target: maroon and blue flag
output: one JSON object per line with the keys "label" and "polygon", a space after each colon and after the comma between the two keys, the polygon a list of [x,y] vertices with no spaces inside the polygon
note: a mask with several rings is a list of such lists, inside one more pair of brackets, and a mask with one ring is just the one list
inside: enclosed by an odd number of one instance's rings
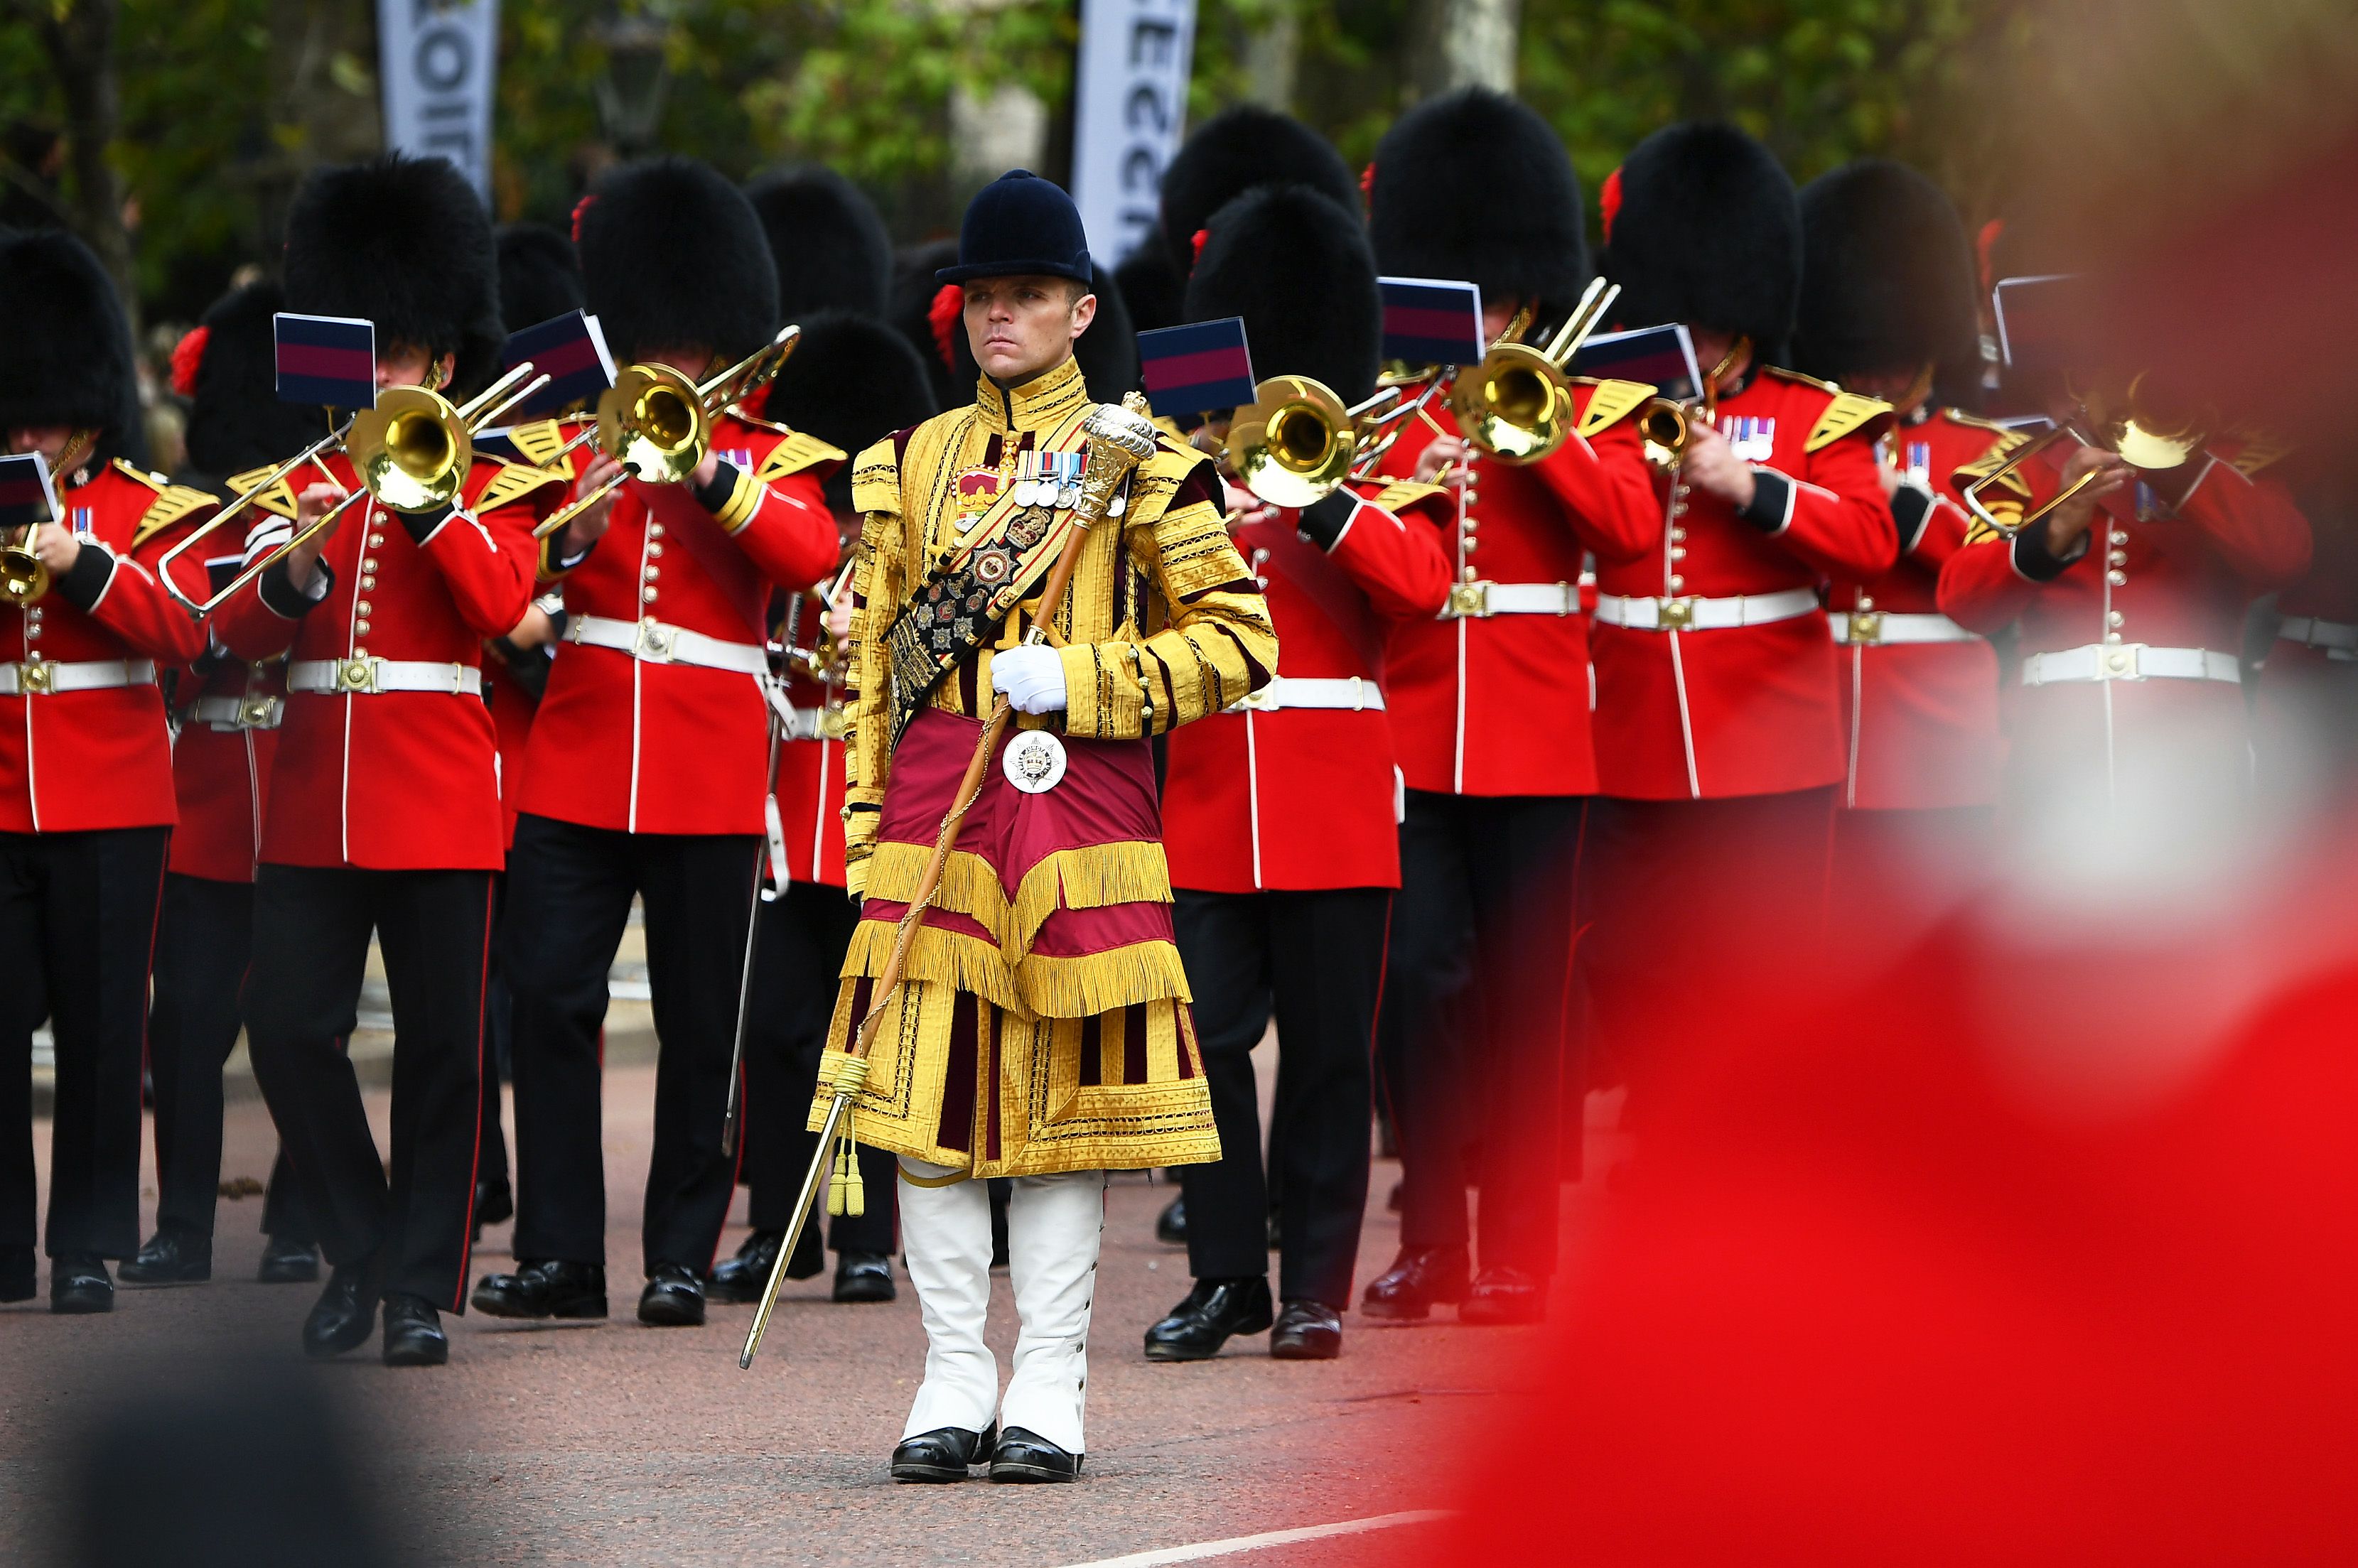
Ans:
{"label": "maroon and blue flag", "polygon": [[368,319],[280,313],[275,316],[276,388],[280,401],[351,409],[373,407],[376,395],[374,327]]}
{"label": "maroon and blue flag", "polygon": [[1652,384],[1662,397],[1684,402],[1698,396],[1702,377],[1687,327],[1683,323],[1593,335],[1574,356],[1568,369],[1573,375],[1600,379],[1617,379]]}
{"label": "maroon and blue flag", "polygon": [[535,373],[550,376],[550,384],[512,410],[508,417],[520,423],[555,416],[593,404],[612,384],[616,370],[595,319],[578,308],[510,335],[503,355],[503,371],[528,362]]}
{"label": "maroon and blue flag", "polygon": [[1236,317],[1141,332],[1138,337],[1144,383],[1156,414],[1180,419],[1211,410],[1232,408],[1254,403],[1256,387],[1243,318]]}
{"label": "maroon and blue flag", "polygon": [[15,531],[30,524],[53,520],[59,514],[46,459],[38,453],[0,457],[0,530]]}
{"label": "maroon and blue flag", "polygon": [[1471,365],[1480,363],[1487,352],[1479,287],[1470,282],[1401,277],[1379,277],[1382,309],[1382,358],[1415,365],[1436,364]]}

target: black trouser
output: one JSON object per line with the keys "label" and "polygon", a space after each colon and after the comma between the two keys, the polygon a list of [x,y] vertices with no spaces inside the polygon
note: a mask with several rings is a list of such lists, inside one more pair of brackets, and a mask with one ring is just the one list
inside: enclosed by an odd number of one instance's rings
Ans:
{"label": "black trouser", "polygon": [[0,948],[9,978],[0,1012],[0,1248],[31,1248],[37,1239],[30,1089],[31,1036],[46,1015],[54,1037],[55,1085],[46,1250],[50,1257],[89,1253],[124,1259],[137,1250],[142,1059],[150,966],[169,828],[144,827],[38,834],[0,833]]}
{"label": "black trouser", "polygon": [[[1191,1272],[1201,1280],[1265,1275],[1271,1187],[1277,1189],[1282,1249],[1278,1294],[1284,1300],[1309,1299],[1340,1309],[1348,1306],[1368,1180],[1374,1024],[1382,983],[1390,889],[1345,889],[1234,895],[1177,891],[1174,912],[1177,943],[1195,998],[1193,1008],[1223,1157],[1182,1168]],[[1275,1013],[1279,1059],[1270,1175],[1265,1176],[1252,1052]]]}
{"label": "black trouser", "polygon": [[[209,1238],[214,1234],[223,1135],[222,1071],[243,1025],[239,997],[250,960],[254,897],[252,885],[167,872],[157,934],[147,1054],[155,1090],[155,1133],[158,1175],[157,1227]],[[264,1207],[262,1229],[287,1240],[316,1241],[283,1151],[274,1163]]]}
{"label": "black trouser", "polygon": [[494,936],[486,997],[486,1035],[481,1089],[479,1171],[479,1184],[504,1187],[510,1181],[510,1165],[502,1119],[502,1079],[512,1075],[513,1000],[503,965],[502,951],[504,944],[505,874],[494,878]]}
{"label": "black trouser", "polygon": [[1387,963],[1384,1069],[1403,1167],[1401,1239],[1406,1247],[1466,1246],[1468,1237],[1466,1195],[1470,1178],[1480,1193],[1480,1262],[1551,1276],[1556,1259],[1561,1084],[1568,1051],[1567,1006],[1575,880],[1585,800],[1574,796],[1466,796],[1410,790],[1401,833],[1401,881]]}
{"label": "black trouser", "polygon": [[608,975],[635,893],[642,899],[648,973],[659,1048],[653,1144],[643,1219],[644,1268],[676,1263],[701,1274],[709,1270],[734,1190],[735,1168],[720,1150],[744,946],[762,845],[759,836],[630,834],[523,815],[510,857],[503,956],[513,999],[513,1072],[516,1126],[517,1217],[512,1249],[516,1258],[603,1264],[606,1218],[602,1152],[600,1032],[609,1000]]}
{"label": "black trouser", "polygon": [[[753,1229],[784,1231],[817,1149],[817,1135],[806,1130],[842,964],[859,918],[858,909],[838,888],[795,883],[761,911],[754,985],[744,1065],[743,1159],[750,1185],[748,1217]],[[895,1162],[892,1153],[863,1144],[857,1151],[866,1192],[863,1216],[837,1216],[827,1227],[827,1242],[836,1251],[888,1254],[894,1247]],[[805,1235],[816,1230],[820,1216],[814,1213]]]}
{"label": "black trouser", "polygon": [[[341,1266],[379,1257],[385,1291],[417,1295],[446,1310],[463,1312],[477,1155],[484,990],[492,903],[492,872],[457,870],[379,871],[263,864],[254,883],[254,956],[243,998],[254,1068],[304,1200],[330,1261]],[[395,1032],[389,1167],[375,1147],[357,1078],[339,1044],[360,994],[373,931],[384,958]]]}

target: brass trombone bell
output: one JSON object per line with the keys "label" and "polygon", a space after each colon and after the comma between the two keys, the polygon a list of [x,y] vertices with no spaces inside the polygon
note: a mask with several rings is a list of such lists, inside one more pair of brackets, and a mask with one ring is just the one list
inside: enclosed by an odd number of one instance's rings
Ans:
{"label": "brass trombone bell", "polygon": [[1258,383],[1255,403],[1236,411],[1228,435],[1227,450],[1238,476],[1254,495],[1271,504],[1293,509],[1311,505],[1332,492],[1350,473],[1357,439],[1354,417],[1332,390],[1308,376],[1280,375]]}
{"label": "brass trombone bell", "polygon": [[22,538],[0,546],[0,601],[17,608],[33,604],[44,597],[51,586],[51,574],[32,548],[33,537],[41,522],[37,521],[24,528]]}
{"label": "brass trombone bell", "polygon": [[1571,389],[1561,370],[1541,350],[1512,342],[1494,346],[1480,365],[1459,376],[1450,391],[1450,408],[1462,433],[1478,448],[1509,463],[1528,463],[1544,457],[1560,446],[1571,431]]}
{"label": "brass trombone bell", "polygon": [[711,444],[711,420],[698,387],[678,373],[660,365],[637,364],[627,367],[599,400],[597,410],[598,445],[634,477],[654,484],[684,481],[702,461]]}
{"label": "brass trombone bell", "polygon": [[2061,506],[2099,479],[2099,472],[2088,472],[2039,506],[2011,518],[1991,511],[1982,495],[2065,439],[2116,453],[2136,470],[2163,471],[2180,467],[2207,445],[2214,413],[2171,402],[2150,384],[2147,372],[2132,376],[2116,398],[2098,390],[2082,398],[2081,416],[2044,432],[2010,454],[2003,464],[1963,488],[1963,498],[1975,519],[2006,537],[2042,524]]}
{"label": "brass trombone bell", "polygon": [[412,514],[429,512],[449,504],[458,494],[472,461],[471,440],[466,423],[447,399],[423,387],[405,386],[381,392],[373,407],[358,413],[346,440],[346,452],[362,484],[387,509]]}
{"label": "brass trombone bell", "polygon": [[1674,469],[1682,461],[1691,435],[1691,417],[1684,405],[1671,399],[1656,397],[1645,403],[1638,416],[1638,428],[1647,460],[1657,469]]}

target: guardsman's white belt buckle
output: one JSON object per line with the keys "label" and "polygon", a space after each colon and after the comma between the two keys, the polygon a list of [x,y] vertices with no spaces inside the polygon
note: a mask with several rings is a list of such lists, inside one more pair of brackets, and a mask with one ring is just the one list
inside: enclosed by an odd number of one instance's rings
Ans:
{"label": "guardsman's white belt buckle", "polygon": [[251,696],[242,697],[237,724],[247,729],[276,729],[281,723],[283,704],[278,697],[266,695]]}
{"label": "guardsman's white belt buckle", "polygon": [[1455,583],[1451,586],[1444,616],[1452,619],[1486,618],[1489,615],[1488,590],[1491,585],[1487,579]]}
{"label": "guardsman's white belt buckle", "polygon": [[1880,644],[1884,630],[1884,612],[1877,611],[1854,611],[1848,614],[1848,641],[1855,644]]}
{"label": "guardsman's white belt buckle", "polygon": [[634,637],[633,652],[634,657],[654,662],[670,662],[673,656],[674,629],[652,618],[645,618],[639,622]]}
{"label": "guardsman's white belt buckle", "polygon": [[1665,632],[1687,631],[1692,626],[1696,601],[1693,596],[1663,597],[1656,599],[1657,629]]}
{"label": "guardsman's white belt buckle", "polygon": [[346,693],[374,693],[377,689],[377,669],[375,658],[368,657],[356,657],[338,662],[336,668],[337,689]]}
{"label": "guardsman's white belt buckle", "polygon": [[1021,792],[1034,795],[1046,793],[1059,783],[1066,772],[1067,759],[1065,750],[1058,738],[1046,730],[1020,730],[1002,752],[1001,770],[1011,784]]}
{"label": "guardsman's white belt buckle", "polygon": [[2140,680],[2144,678],[2140,666],[2138,644],[2123,644],[2101,645],[2099,654],[2101,678],[2111,680]]}

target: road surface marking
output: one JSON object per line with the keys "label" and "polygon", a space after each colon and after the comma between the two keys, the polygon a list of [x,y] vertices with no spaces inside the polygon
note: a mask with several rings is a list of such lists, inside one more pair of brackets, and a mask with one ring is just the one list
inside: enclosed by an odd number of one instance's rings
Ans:
{"label": "road surface marking", "polygon": [[1327,1524],[1285,1530],[1189,1545],[1155,1550],[1069,1565],[1073,1568],[1161,1568],[1165,1565],[1203,1560],[1315,1540],[1365,1532],[1399,1526],[1435,1521],[1450,1517],[1446,1510],[1412,1510]]}

